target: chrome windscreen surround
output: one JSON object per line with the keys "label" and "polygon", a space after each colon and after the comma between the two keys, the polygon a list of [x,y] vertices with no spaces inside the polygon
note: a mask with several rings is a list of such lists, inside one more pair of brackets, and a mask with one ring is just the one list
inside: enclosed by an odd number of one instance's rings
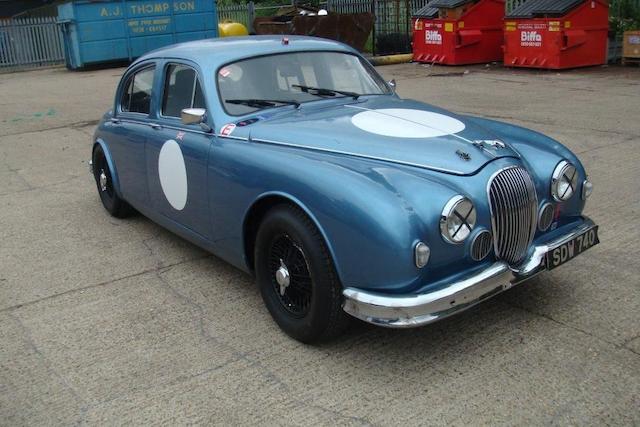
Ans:
{"label": "chrome windscreen surround", "polygon": [[519,166],[512,166],[499,171],[489,180],[488,189],[488,194],[491,213],[495,253],[497,258],[504,260],[511,265],[516,265],[523,260],[532,241],[537,227],[538,202],[534,183],[527,170]]}
{"label": "chrome windscreen surround", "polygon": [[480,261],[484,259],[490,252],[493,245],[493,239],[491,234],[488,230],[483,230],[476,235],[473,240],[471,244],[471,258],[476,261]]}

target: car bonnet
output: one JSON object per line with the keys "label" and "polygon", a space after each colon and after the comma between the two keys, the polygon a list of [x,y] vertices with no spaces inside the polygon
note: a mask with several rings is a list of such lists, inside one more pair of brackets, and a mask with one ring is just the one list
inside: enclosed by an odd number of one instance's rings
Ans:
{"label": "car bonnet", "polygon": [[326,103],[308,103],[300,108],[271,116],[267,114],[240,121],[236,136],[245,136],[254,142],[264,143],[397,163],[460,175],[472,175],[494,159],[505,157],[520,157],[513,148],[486,129],[463,117],[424,103],[387,96],[375,96],[353,102],[344,99]]}

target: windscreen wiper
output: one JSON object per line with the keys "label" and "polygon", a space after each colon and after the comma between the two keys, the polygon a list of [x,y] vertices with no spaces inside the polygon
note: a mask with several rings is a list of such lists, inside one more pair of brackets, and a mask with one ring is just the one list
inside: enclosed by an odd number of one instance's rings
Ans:
{"label": "windscreen wiper", "polygon": [[303,92],[308,93],[319,96],[334,96],[337,94],[353,98],[354,100],[359,98],[360,94],[353,92],[337,90],[333,89],[321,88],[309,86],[297,85],[292,85],[292,87],[298,88]]}
{"label": "windscreen wiper", "polygon": [[246,105],[251,107],[260,108],[264,108],[273,107],[278,104],[293,105],[297,108],[301,105],[299,102],[292,100],[261,99],[260,99],[230,99],[225,101],[226,103],[235,104]]}

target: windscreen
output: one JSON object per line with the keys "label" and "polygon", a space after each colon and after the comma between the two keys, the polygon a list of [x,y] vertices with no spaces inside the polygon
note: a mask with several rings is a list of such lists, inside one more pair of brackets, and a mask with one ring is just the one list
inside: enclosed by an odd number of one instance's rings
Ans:
{"label": "windscreen", "polygon": [[225,110],[232,115],[243,115],[265,108],[283,105],[316,101],[320,99],[355,96],[389,94],[390,90],[381,78],[370,65],[355,55],[339,52],[295,52],[251,58],[226,65],[218,70],[217,77],[220,96]]}

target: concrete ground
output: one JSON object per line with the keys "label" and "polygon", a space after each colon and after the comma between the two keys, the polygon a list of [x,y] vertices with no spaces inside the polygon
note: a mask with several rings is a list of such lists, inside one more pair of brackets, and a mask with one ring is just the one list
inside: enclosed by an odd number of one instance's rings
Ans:
{"label": "concrete ground", "polygon": [[554,424],[631,425],[640,423],[640,186],[640,69],[598,68],[559,73],[509,70],[496,67],[443,68],[406,64],[379,68],[386,78],[396,78],[400,95],[435,103],[453,110],[519,123],[555,137],[579,154],[596,186],[586,211],[600,226],[601,244],[571,262],[456,317],[417,330],[384,330],[356,322],[344,337],[318,347],[301,345],[281,333],[269,316],[251,278],[141,217],[118,221],[105,214],[87,169],[92,132],[101,114],[111,106],[114,89],[123,69],[75,72],[57,69],[0,75],[0,425],[77,424],[275,424],[279,425],[502,424]]}

